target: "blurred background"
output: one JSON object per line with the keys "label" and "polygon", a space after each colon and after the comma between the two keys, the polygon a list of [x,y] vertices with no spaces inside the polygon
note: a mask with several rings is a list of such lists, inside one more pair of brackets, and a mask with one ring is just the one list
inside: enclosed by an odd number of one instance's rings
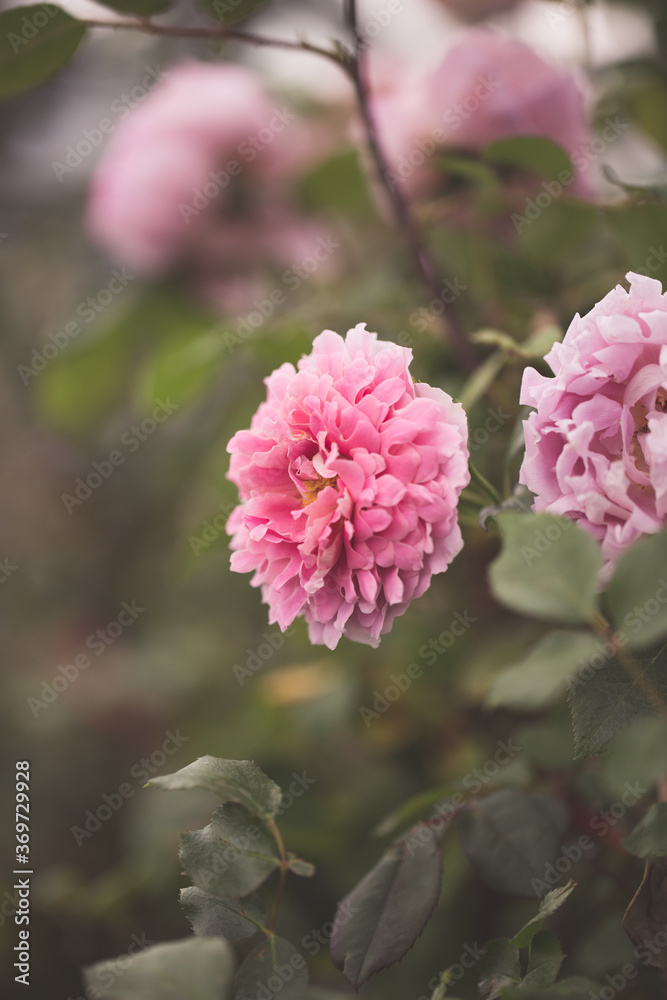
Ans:
{"label": "blurred background", "polygon": [[[502,771],[502,783],[569,790],[573,830],[609,797],[594,761],[572,777],[570,725],[565,703],[536,718],[485,709],[482,700],[491,678],[541,632],[497,607],[486,590],[485,569],[498,544],[470,518],[463,518],[467,551],[397,623],[377,651],[343,640],[335,652],[310,645],[302,621],[283,637],[245,577],[231,575],[224,523],[237,498],[226,477],[228,438],[246,426],[264,394],[262,379],[285,360],[296,362],[325,327],[343,333],[358,322],[415,350],[414,375],[467,401],[476,463],[508,496],[517,480],[518,388],[524,359],[479,345],[477,384],[459,368],[439,326],[441,309],[419,286],[374,184],[367,182],[350,86],[339,69],[316,56],[145,35],[100,29],[91,34],[65,70],[35,91],[3,104],[0,113],[0,405],[2,433],[0,475],[0,630],[5,693],[2,705],[3,795],[11,801],[15,760],[31,763],[34,963],[30,997],[47,1000],[82,997],[80,966],[126,952],[134,940],[165,941],[190,933],[178,903],[177,832],[208,823],[212,802],[204,796],[141,789],[148,776],[173,772],[202,754],[253,760],[285,788],[305,770],[312,783],[280,819],[286,846],[317,865],[314,879],[293,879],[282,915],[282,932],[296,943],[331,919],[337,904],[391,841],[377,826],[407,801],[438,788],[441,797],[496,752],[496,740],[512,738],[523,748]],[[667,213],[662,195],[667,176],[667,23],[662,2],[612,3],[405,0],[382,26],[383,0],[365,0],[359,21],[367,27],[379,87],[403,86],[397,66],[436,67],[476,20],[531,46],[544,59],[574,72],[585,96],[589,193],[577,200],[568,193],[520,229],[509,221],[535,194],[522,175],[497,169],[478,154],[441,153],[438,185],[415,208],[443,272],[464,287],[456,306],[468,332],[493,327],[521,341],[537,334],[541,350],[633,268],[664,278]],[[111,134],[95,142],[102,118],[119,125],[128,98],[140,105],[167,68],[186,59],[221,59],[249,65],[264,81],[278,107],[289,106],[317,135],[288,183],[303,229],[279,260],[242,239],[247,220],[241,213],[237,237],[212,266],[196,251],[146,275],[92,238],[85,207]],[[513,933],[535,910],[535,902],[497,894],[472,873],[454,837],[446,842],[443,892],[436,916],[407,959],[363,988],[369,998],[428,998],[432,976],[459,957],[465,943]],[[591,882],[585,905],[557,919],[570,972],[600,977],[632,952],[619,923],[641,869],[638,862],[620,858],[615,829],[577,877]],[[253,31],[320,42],[346,37],[338,0],[274,0],[248,25]],[[424,672],[397,702],[370,719],[362,713],[413,662]],[[9,970],[13,943],[11,874],[2,872],[2,951]],[[204,13],[183,1],[161,18],[164,24],[207,24]],[[314,980],[345,990],[323,947],[311,963]],[[428,646],[455,622],[455,612],[475,622],[448,648]],[[114,19],[110,10],[81,2],[64,6],[78,16]],[[622,123],[613,140],[591,145],[610,120]],[[311,269],[313,247],[337,245]]]}

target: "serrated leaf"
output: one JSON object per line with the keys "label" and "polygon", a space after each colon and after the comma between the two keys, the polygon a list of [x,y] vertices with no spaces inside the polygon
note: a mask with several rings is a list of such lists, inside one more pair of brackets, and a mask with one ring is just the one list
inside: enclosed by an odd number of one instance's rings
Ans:
{"label": "serrated leaf", "polygon": [[494,678],[485,700],[490,707],[502,706],[526,710],[538,709],[547,705],[561,694],[567,677],[574,673],[580,665],[596,652],[599,641],[592,633],[555,631],[543,637],[519,663],[505,669]]}
{"label": "serrated leaf", "polygon": [[645,858],[651,855],[662,856],[667,854],[667,802],[657,802],[652,805],[644,817],[631,833],[624,839],[623,845],[626,850],[640,858]]}
{"label": "serrated leaf", "polygon": [[223,802],[237,802],[262,819],[272,819],[280,808],[281,790],[277,784],[267,777],[253,761],[239,761],[205,756],[172,774],[154,778],[146,785],[166,790],[179,790],[197,788],[213,793]]}
{"label": "serrated leaf", "polygon": [[528,947],[535,936],[541,929],[546,918],[554,913],[566,900],[576,887],[577,883],[570,880],[565,886],[555,888],[546,893],[540,903],[537,914],[511,939],[513,944],[520,948]]}
{"label": "serrated leaf", "polygon": [[667,634],[667,531],[642,538],[623,554],[616,565],[606,596],[611,615],[617,629],[622,632],[631,648],[642,648],[655,643]]}
{"label": "serrated leaf", "polygon": [[521,980],[522,974],[519,950],[506,939],[498,939],[488,942],[485,946],[484,953],[479,962],[478,975],[479,979],[478,984],[479,990],[484,996],[485,1000],[496,1000],[500,995],[502,989],[517,983]]}
{"label": "serrated leaf", "polygon": [[514,895],[539,896],[547,871],[559,856],[560,838],[566,819],[561,803],[547,795],[512,789],[505,789],[467,803],[458,814],[457,829],[462,848],[471,865],[482,880],[496,890]]}
{"label": "serrated leaf", "polygon": [[485,157],[493,162],[511,166],[538,174],[550,180],[557,181],[561,173],[567,173],[571,179],[574,173],[571,161],[567,153],[561,146],[542,136],[530,135],[522,135],[502,139],[487,146],[484,150]]}
{"label": "serrated leaf", "polygon": [[270,0],[201,0],[202,7],[217,20],[229,27],[255,14],[259,9],[267,4]]}
{"label": "serrated leaf", "polygon": [[502,513],[498,515],[497,521],[503,540],[503,551],[490,567],[489,578],[492,591],[497,600],[518,612],[547,620],[572,624],[587,623],[597,610],[597,580],[603,561],[598,543],[576,526],[573,520],[542,513],[532,514]]}
{"label": "serrated leaf", "polygon": [[281,863],[275,855],[276,846],[273,838],[263,826],[257,822],[256,816],[239,803],[229,802],[220,806],[214,814],[210,823],[202,830],[180,834],[180,858],[186,872],[198,888],[221,898],[238,898],[246,896],[255,891]]}
{"label": "serrated leaf", "polygon": [[523,989],[545,989],[554,983],[565,957],[562,951],[559,940],[553,933],[545,931],[539,931],[532,941],[527,969],[522,984]]}
{"label": "serrated leaf", "polygon": [[234,1000],[255,1000],[259,997],[273,997],[279,994],[281,1000],[301,999],[308,984],[308,974],[305,959],[290,942],[283,938],[273,936],[262,941],[248,954],[239,968],[234,981]]}
{"label": "serrated leaf", "polygon": [[94,997],[112,997],[116,1000],[216,1000],[229,1000],[234,975],[235,959],[231,945],[222,938],[195,937],[150,947],[133,955],[125,955],[87,967],[82,972],[87,987],[98,990]]}
{"label": "serrated leaf", "polygon": [[610,660],[598,669],[587,679],[578,679],[576,684],[571,684],[569,697],[575,741],[575,756],[579,757],[601,753],[606,749],[613,737],[627,728],[635,719],[655,717],[657,710],[656,706],[643,685],[647,685],[663,702],[667,701],[666,646],[660,652],[637,661],[637,677],[630,676],[626,669],[615,659]]}
{"label": "serrated leaf", "polygon": [[180,891],[179,901],[192,928],[194,934],[200,936],[220,936],[235,944],[244,941],[261,929],[266,919],[265,909],[258,895],[253,894],[241,899],[222,900],[203,891],[195,886],[189,886]]}
{"label": "serrated leaf", "polygon": [[13,8],[0,13],[0,36],[3,40],[0,49],[0,99],[12,97],[34,88],[46,81],[65,66],[70,60],[86,33],[86,26],[51,3]]}
{"label": "serrated leaf", "polygon": [[355,989],[376,973],[402,958],[419,937],[436,905],[440,894],[442,862],[438,836],[424,824],[419,824],[397,841],[338,907],[330,947],[333,962]]}

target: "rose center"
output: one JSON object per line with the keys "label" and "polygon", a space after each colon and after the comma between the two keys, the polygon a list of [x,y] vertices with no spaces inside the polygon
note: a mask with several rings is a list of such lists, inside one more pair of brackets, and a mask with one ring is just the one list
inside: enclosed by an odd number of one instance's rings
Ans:
{"label": "rose center", "polygon": [[315,501],[320,491],[328,486],[336,487],[338,477],[329,478],[325,478],[318,475],[316,480],[306,480],[302,481],[303,494],[302,497],[302,506],[305,506]]}

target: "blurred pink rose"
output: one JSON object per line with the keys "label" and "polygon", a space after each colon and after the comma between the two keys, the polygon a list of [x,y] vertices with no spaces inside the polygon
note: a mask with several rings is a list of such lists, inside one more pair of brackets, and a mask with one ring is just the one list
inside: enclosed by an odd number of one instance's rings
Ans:
{"label": "blurred pink rose", "polygon": [[[290,196],[289,182],[315,158],[317,142],[293,112],[273,97],[251,70],[235,64],[190,62],[174,67],[113,134],[93,178],[87,216],[89,235],[113,257],[142,275],[155,276],[177,263],[189,262],[197,272],[226,263],[233,272],[251,268],[262,255],[282,265],[292,262],[294,247],[304,248],[313,234],[312,223],[297,216]],[[239,231],[245,236],[242,245],[237,242]]]}
{"label": "blurred pink rose", "polygon": [[[551,139],[572,153],[586,150],[590,137],[583,94],[572,71],[547,63],[527,45],[483,28],[470,30],[447,54],[440,66],[428,75],[399,69],[391,84],[380,87],[374,106],[379,132],[389,155],[394,183],[404,183],[413,194],[431,190],[437,182],[438,175],[432,158],[438,149],[445,147],[478,151],[500,139],[522,135],[538,135]],[[578,172],[570,190],[581,195],[591,193],[587,180]]]}
{"label": "blurred pink rose", "polygon": [[667,525],[667,296],[658,280],[630,272],[630,292],[617,285],[587,315],[574,317],[562,344],[556,344],[545,358],[555,375],[547,378],[529,367],[524,373],[520,403],[537,408],[524,423],[526,452],[519,479],[536,495],[534,510],[573,517],[600,542],[607,561],[603,574],[606,579],[619,555],[641,535],[659,532]]}
{"label": "blurred pink rose", "polygon": [[232,570],[253,573],[252,584],[261,587],[263,599],[270,607],[270,620],[285,630],[298,615],[306,617],[311,642],[335,648],[342,635],[375,646],[413,599],[425,593],[433,574],[444,571],[463,546],[457,515],[459,493],[469,482],[466,416],[461,406],[441,389],[413,381],[409,371],[411,350],[380,340],[361,323],[342,337],[328,330],[315,339],[312,352],[295,367],[286,362],[267,379],[267,400],[260,404],[249,429],[237,432],[227,447],[232,456],[228,476],[239,488],[241,503],[230,516],[227,530],[232,536]]}

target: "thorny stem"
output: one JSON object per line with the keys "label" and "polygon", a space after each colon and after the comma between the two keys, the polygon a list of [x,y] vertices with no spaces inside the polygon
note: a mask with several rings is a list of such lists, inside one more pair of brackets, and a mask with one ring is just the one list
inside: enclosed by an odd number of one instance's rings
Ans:
{"label": "thorny stem", "polygon": [[285,887],[288,868],[288,862],[283,840],[279,828],[274,819],[269,819],[268,825],[275,840],[278,850],[280,862],[280,874],[278,886],[269,925],[269,931],[273,933],[275,929],[278,913]]}
{"label": "thorny stem", "polygon": [[605,617],[599,612],[595,612],[591,617],[589,623],[592,629],[604,643],[612,646],[614,655],[618,662],[649,703],[663,719],[667,718],[667,707],[656,686],[648,676],[634,657],[626,648],[615,640],[613,629]]}
{"label": "thorny stem", "polygon": [[[370,107],[369,92],[366,80],[366,45],[358,25],[357,0],[346,0],[346,21],[354,39],[352,52],[339,44],[331,48],[322,47],[304,40],[281,39],[227,27],[223,25],[208,27],[195,27],[160,25],[146,18],[120,21],[81,19],[85,26],[140,31],[161,36],[180,38],[200,38],[214,41],[233,40],[260,47],[269,47],[316,54],[333,62],[347,74],[353,84],[369,150],[380,182],[392,210],[396,225],[409,251],[415,270],[431,297],[440,301],[443,282],[430,250],[423,241],[412,216],[408,203],[397,186],[390,182],[389,166],[379,140],[375,123]],[[447,317],[442,316],[446,334],[459,363],[465,371],[472,372],[476,366],[475,355],[454,310],[451,306]]]}

